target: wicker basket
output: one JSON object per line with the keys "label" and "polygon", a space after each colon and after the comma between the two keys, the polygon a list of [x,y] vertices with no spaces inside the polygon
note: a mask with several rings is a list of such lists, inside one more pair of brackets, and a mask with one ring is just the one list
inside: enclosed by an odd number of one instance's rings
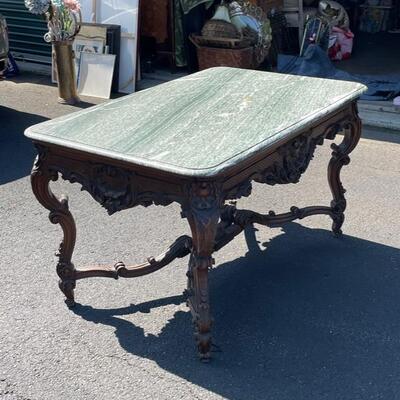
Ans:
{"label": "wicker basket", "polygon": [[237,39],[234,38],[216,37],[215,36],[211,37],[200,35],[191,34],[189,37],[190,41],[197,47],[210,47],[223,48],[236,49],[245,48],[251,46],[250,41],[243,38]]}
{"label": "wicker basket", "polygon": [[201,32],[202,36],[212,37],[229,38],[240,39],[241,35],[235,25],[226,21],[216,19],[212,19],[207,21],[203,27]]}
{"label": "wicker basket", "polygon": [[209,68],[221,66],[242,68],[247,69],[251,69],[256,67],[254,60],[254,52],[253,47],[249,47],[240,49],[234,49],[218,48],[202,46],[197,46],[197,53],[199,68],[199,70],[203,70]]}

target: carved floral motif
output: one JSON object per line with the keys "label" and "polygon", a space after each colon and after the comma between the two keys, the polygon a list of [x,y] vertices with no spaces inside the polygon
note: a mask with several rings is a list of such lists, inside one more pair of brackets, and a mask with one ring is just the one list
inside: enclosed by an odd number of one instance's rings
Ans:
{"label": "carved floral motif", "polygon": [[301,135],[278,149],[279,160],[265,170],[258,174],[255,180],[261,183],[266,183],[270,185],[293,183],[297,183],[302,175],[306,170],[314,154],[317,145],[323,145],[324,134],[314,138],[307,135]]}
{"label": "carved floral motif", "polygon": [[57,167],[52,167],[55,171],[59,172],[64,180],[68,180],[72,183],[76,182],[82,184],[82,190],[86,191],[100,204],[106,209],[109,215],[121,210],[127,209],[138,205],[147,206],[154,204],[159,205],[169,205],[175,200],[164,193],[156,192],[141,191],[134,172],[122,168],[100,163],[88,163],[83,167],[78,169],[83,172],[72,171],[67,168],[61,166]]}
{"label": "carved floral motif", "polygon": [[[257,172],[227,192],[224,197],[227,200],[250,196],[252,188],[252,180],[271,185],[280,184],[297,183],[302,175],[307,169],[316,149],[317,145],[322,145],[325,139],[334,140],[337,134],[347,128],[349,124],[349,118],[346,118],[327,127],[323,133],[315,137],[307,133],[301,135],[295,138],[278,148],[276,152],[278,158],[273,164],[262,170]],[[344,164],[348,162],[340,152],[339,147],[334,144],[331,145],[334,150],[333,157],[341,157]]]}

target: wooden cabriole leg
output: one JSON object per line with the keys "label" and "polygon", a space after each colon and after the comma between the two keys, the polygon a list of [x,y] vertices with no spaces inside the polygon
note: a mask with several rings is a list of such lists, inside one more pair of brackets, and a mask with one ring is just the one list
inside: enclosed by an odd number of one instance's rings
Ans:
{"label": "wooden cabriole leg", "polygon": [[188,304],[191,310],[195,327],[195,336],[201,361],[207,361],[210,359],[211,337],[210,333],[212,322],[210,311],[208,276],[208,272],[212,265],[213,261],[212,256],[217,230],[218,222],[220,217],[221,203],[219,192],[216,186],[210,183],[199,183],[191,185],[189,191],[187,204],[183,206],[183,216],[187,218],[192,232],[192,249],[189,262],[188,279]]}
{"label": "wooden cabriole leg", "polygon": [[328,166],[328,178],[329,184],[333,197],[331,204],[333,224],[332,225],[332,230],[335,236],[338,236],[342,234],[341,228],[344,221],[344,212],[346,208],[345,190],[340,179],[340,173],[343,166],[349,164],[350,160],[349,155],[356,146],[361,136],[361,122],[357,112],[356,104],[353,104],[352,111],[352,117],[344,127],[344,139],[340,145],[332,144],[331,147],[333,151],[331,159]]}
{"label": "wooden cabriole leg", "polygon": [[75,268],[71,260],[75,244],[76,236],[76,228],[74,220],[68,208],[68,201],[66,197],[57,198],[50,189],[49,183],[58,179],[58,173],[50,170],[47,164],[47,149],[41,146],[37,146],[38,151],[38,155],[34,163],[31,174],[31,183],[33,192],[41,205],[50,211],[49,218],[52,223],[60,225],[63,231],[63,238],[60,244],[58,254],[57,273],[60,279],[59,283],[59,287],[66,297],[66,304],[70,307],[74,305],[75,272]]}

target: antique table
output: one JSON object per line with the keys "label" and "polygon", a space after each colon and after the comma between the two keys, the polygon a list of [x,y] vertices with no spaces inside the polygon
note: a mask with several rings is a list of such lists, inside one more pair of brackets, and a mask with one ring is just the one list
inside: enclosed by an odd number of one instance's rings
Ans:
{"label": "antique table", "polygon": [[[341,233],[346,203],[340,177],[341,167],[349,163],[349,154],[357,145],[361,128],[355,101],[366,88],[358,83],[328,80],[229,68],[214,68],[112,101],[28,128],[25,134],[35,142],[38,152],[31,174],[32,189],[39,202],[50,211],[50,221],[61,225],[64,236],[59,248],[57,270],[60,279],[59,284],[69,306],[73,305],[76,280],[91,277],[136,277],[151,273],[165,266],[175,259],[189,254],[187,301],[193,316],[200,359],[207,360],[210,356],[212,318],[210,314],[208,272],[213,263],[212,254],[230,241],[249,224],[256,223],[276,227],[293,220],[316,214],[326,214],[333,220],[332,231],[337,235]],[[134,206],[167,205],[175,201],[181,205],[182,215],[190,223],[191,237],[185,235],[178,238],[165,253],[142,264],[129,266],[121,262],[111,265],[90,266],[82,269],[75,268],[72,259],[76,235],[75,222],[70,212],[67,197],[56,197],[49,188],[49,182],[57,180],[58,176],[73,183],[77,182],[111,214]],[[344,133],[341,145],[332,144],[332,157],[328,166],[328,180],[333,198],[329,205],[298,208],[293,206],[289,212],[261,214],[248,210],[239,210],[231,200],[250,195],[253,181],[271,185],[297,183],[309,164],[317,145],[322,145],[325,139],[333,140],[338,132]]]}

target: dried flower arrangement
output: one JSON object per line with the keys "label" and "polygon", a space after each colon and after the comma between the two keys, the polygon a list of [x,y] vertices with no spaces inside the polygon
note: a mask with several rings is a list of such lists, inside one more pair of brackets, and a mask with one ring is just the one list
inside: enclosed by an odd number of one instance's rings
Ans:
{"label": "dried flower arrangement", "polygon": [[81,22],[80,4],[78,0],[25,0],[25,5],[30,12],[34,14],[41,15],[47,20],[49,31],[44,36],[44,40],[47,42],[56,42],[72,40],[79,31]]}

